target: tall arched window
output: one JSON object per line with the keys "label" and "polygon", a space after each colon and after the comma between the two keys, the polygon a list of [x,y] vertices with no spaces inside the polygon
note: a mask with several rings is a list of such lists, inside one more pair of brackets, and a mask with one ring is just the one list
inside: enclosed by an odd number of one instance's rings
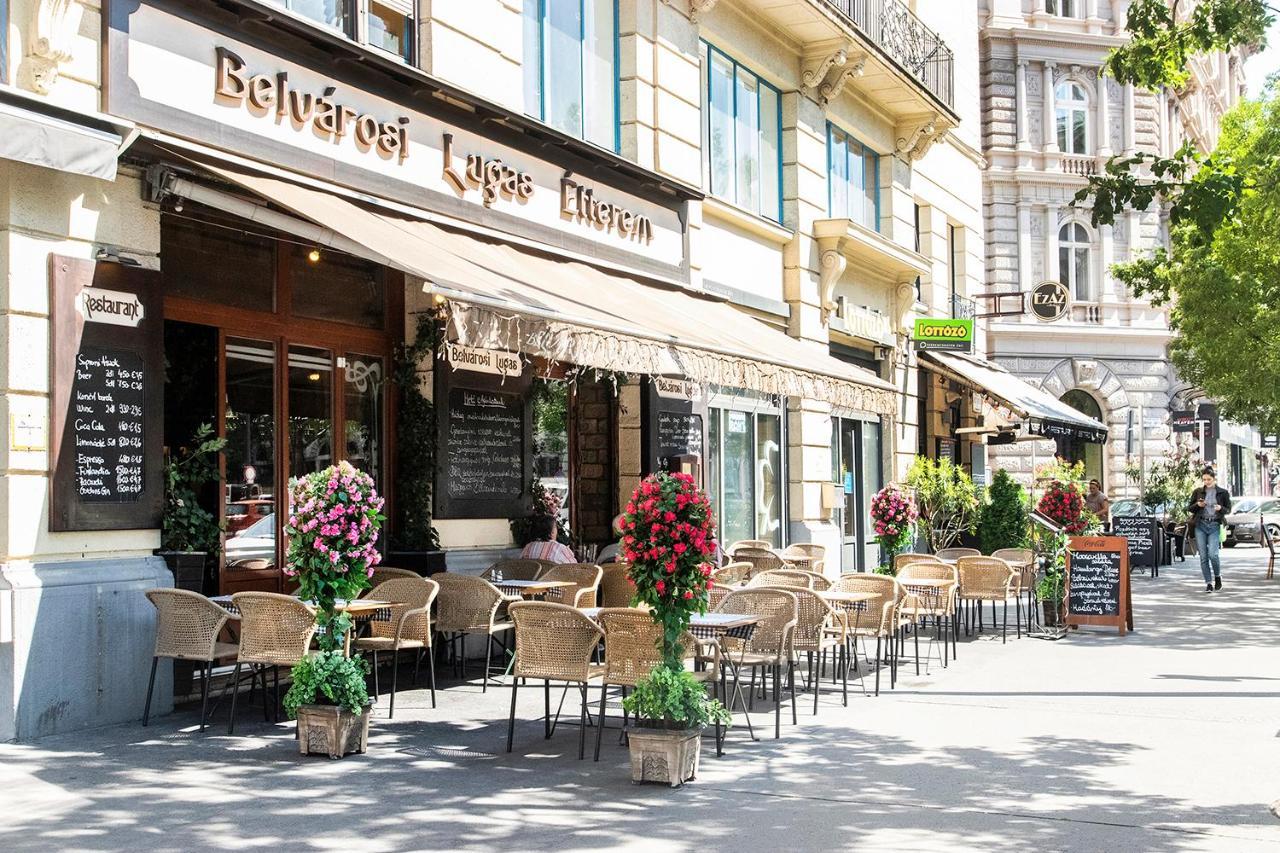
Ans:
{"label": "tall arched window", "polygon": [[1083,225],[1069,222],[1062,226],[1059,233],[1059,280],[1073,295],[1076,300],[1090,301],[1092,297],[1090,283],[1090,256],[1091,244],[1089,234]]}
{"label": "tall arched window", "polygon": [[1064,81],[1055,88],[1057,140],[1059,148],[1063,153],[1082,155],[1089,153],[1088,136],[1089,105],[1087,93],[1080,84],[1068,81]]}

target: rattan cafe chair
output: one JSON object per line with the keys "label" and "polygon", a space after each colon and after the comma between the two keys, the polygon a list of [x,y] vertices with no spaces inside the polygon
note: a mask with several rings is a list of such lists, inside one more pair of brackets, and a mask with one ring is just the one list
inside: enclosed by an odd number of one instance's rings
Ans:
{"label": "rattan cafe chair", "polygon": [[200,731],[204,731],[207,722],[208,692],[214,662],[220,659],[232,657],[238,652],[235,644],[218,642],[218,638],[224,625],[239,618],[204,596],[194,592],[172,588],[156,588],[144,592],[157,611],[156,637],[142,725],[148,725],[157,667],[160,658],[197,661],[204,664],[202,678]]}
{"label": "rattan cafe chair", "polygon": [[536,580],[550,565],[545,561],[533,559],[516,558],[498,560],[479,576],[490,583],[496,579],[507,580]]}
{"label": "rattan cafe chair", "polygon": [[753,576],[747,584],[748,589],[765,586],[770,587],[781,587],[807,589],[812,589],[813,578],[809,573],[790,569],[780,569],[760,573]]}
{"label": "rattan cafe chair", "polygon": [[[1004,602],[1004,617],[1002,625],[1002,642],[1007,642],[1008,601],[1012,598],[1020,612],[1022,600],[1018,594],[1018,572],[1008,563],[998,558],[977,556],[960,558],[958,562],[959,595],[961,602],[976,608],[978,631],[982,631],[982,602],[991,602],[993,627],[996,620],[995,603]],[[1021,636],[1020,625],[1021,621],[1019,612],[1016,616],[1017,636]],[[970,629],[972,624],[966,612],[966,634]]]}
{"label": "rattan cafe chair", "polygon": [[[553,680],[578,685],[581,695],[579,742],[579,759],[584,759],[587,718],[587,690],[590,680],[604,673],[604,666],[593,663],[596,649],[603,636],[601,629],[579,610],[568,605],[533,601],[523,601],[510,604],[509,613],[515,626],[516,650],[511,683],[511,701],[506,752],[512,752],[518,687],[522,679],[540,679],[544,681],[544,736],[549,739],[555,733],[551,711],[550,686]],[[607,688],[601,684],[602,693]]]}
{"label": "rattan cafe chair", "polygon": [[316,630],[315,613],[311,607],[292,596],[265,592],[243,592],[232,595],[232,603],[240,615],[240,633],[236,664],[230,687],[233,691],[228,734],[234,733],[235,712],[241,666],[248,664],[255,675],[261,674],[265,697],[266,691],[266,673],[269,668],[273,675],[272,710],[279,706],[278,675],[280,667],[293,667],[307,656]]}
{"label": "rattan cafe chair", "polygon": [[396,578],[422,578],[419,574],[410,570],[379,565],[375,568],[369,579],[370,587],[360,594],[359,598],[369,598],[373,600],[378,600],[376,596],[372,595],[372,590],[386,581]]}
{"label": "rattan cafe chair", "polygon": [[1035,587],[1037,576],[1037,564],[1034,552],[1031,548],[1006,548],[995,550],[990,556],[1007,561],[1018,574],[1018,595],[1027,604],[1026,624],[1029,632],[1035,619]]}
{"label": "rattan cafe chair", "polygon": [[781,556],[784,558],[797,557],[808,560],[825,559],[826,553],[826,547],[822,545],[810,543],[795,543],[783,550]]}
{"label": "rattan cafe chair", "polygon": [[766,540],[750,539],[746,539],[733,542],[725,549],[725,553],[732,555],[740,548],[769,549],[772,547],[772,543]]}
{"label": "rattan cafe chair", "polygon": [[[515,628],[506,615],[503,607],[509,599],[494,585],[480,577],[445,572],[434,575],[432,579],[439,584],[437,603],[436,630],[449,638],[461,676],[465,681],[465,637],[473,634],[485,636],[485,664],[481,691],[485,693],[490,679],[493,645],[497,639]],[[498,642],[504,652],[508,651],[507,644]]]}
{"label": "rattan cafe chair", "polygon": [[[762,677],[772,672],[775,709],[775,738],[780,737],[782,669],[786,668],[790,687],[793,724],[797,723],[795,691],[793,634],[798,621],[797,598],[793,591],[773,588],[755,588],[732,591],[721,603],[717,609],[722,612],[755,616],[759,618],[749,640],[726,637],[721,640],[723,662],[734,669],[736,677],[740,678],[739,670],[745,668],[752,670],[751,697],[754,701],[754,677],[756,669],[763,669]],[[767,689],[767,682],[762,680],[762,689]]]}
{"label": "rattan cafe chair", "polygon": [[753,567],[752,563],[744,561],[735,561],[727,564],[713,571],[712,578],[714,582],[728,586],[733,586],[746,582],[750,576]]}
{"label": "rattan cafe chair", "polygon": [[[636,608],[604,608],[597,614],[596,619],[604,634],[604,669],[594,759],[598,761],[606,712],[606,695],[608,686],[620,687],[624,699],[628,688],[633,688],[655,668],[662,663],[662,626],[649,611]],[[715,688],[719,678],[719,646],[711,642],[706,653],[695,637],[686,630],[679,640],[687,658],[692,658],[695,664],[707,664],[702,668],[691,669],[691,675],[697,680]],[[716,729],[717,746],[721,741],[721,728],[717,722]],[[624,709],[624,728],[627,716]]]}
{"label": "rattan cafe chair", "polygon": [[353,644],[356,651],[371,653],[373,667],[374,699],[379,695],[378,652],[391,652],[392,682],[388,713],[388,718],[393,718],[398,679],[400,652],[404,650],[415,651],[414,686],[418,684],[418,669],[424,656],[428,659],[430,691],[432,708],[436,708],[434,660],[432,642],[431,609],[439,591],[439,585],[433,580],[415,577],[395,577],[379,584],[369,596],[371,600],[388,602],[392,618],[388,621],[369,621],[369,636],[356,639]]}
{"label": "rattan cafe chair", "polygon": [[767,548],[745,547],[739,547],[733,553],[734,562],[749,562],[752,567],[748,575],[748,579],[766,571],[772,571],[789,568],[788,564],[775,552]]}
{"label": "rattan cafe chair", "polygon": [[793,636],[792,647],[796,655],[804,654],[807,658],[808,682],[814,694],[814,715],[817,714],[820,688],[827,652],[831,652],[833,671],[841,672],[843,704],[848,705],[847,681],[848,671],[848,623],[844,614],[836,611],[817,593],[810,589],[787,588],[797,599],[797,621]]}
{"label": "rattan cafe chair", "polygon": [[629,564],[621,562],[611,562],[600,565],[601,575],[598,598],[601,607],[628,607],[635,594],[635,588],[628,576]]}
{"label": "rattan cafe chair", "polygon": [[574,585],[557,589],[559,595],[558,602],[576,607],[596,607],[602,571],[598,565],[592,563],[559,564],[544,571],[537,580],[568,582]]}
{"label": "rattan cafe chair", "polygon": [[797,574],[802,574],[808,577],[810,581],[810,588],[819,592],[825,591],[831,588],[833,581],[819,571],[809,571],[797,569],[792,571]]}
{"label": "rattan cafe chair", "polygon": [[941,548],[936,555],[937,559],[944,561],[957,560],[962,557],[977,556],[981,556],[981,552],[977,549],[961,547]]}
{"label": "rattan cafe chair", "polygon": [[[907,564],[897,573],[897,578],[904,592],[901,614],[912,630],[915,639],[917,674],[919,670],[918,640],[920,628],[927,619],[932,618],[935,623],[935,639],[942,642],[940,657],[944,667],[948,666],[948,657],[953,656],[958,637],[956,614],[957,605],[958,573],[956,567],[945,563],[920,561]],[[947,581],[949,585],[939,586],[928,585],[912,587],[911,580]]]}
{"label": "rattan cafe chair", "polygon": [[903,598],[901,587],[894,577],[869,573],[849,573],[841,576],[832,586],[833,591],[874,593],[876,597],[864,603],[851,627],[852,639],[874,637],[876,641],[876,667],[874,693],[879,694],[882,663],[888,662],[890,673],[890,688],[896,687],[898,608]]}
{"label": "rattan cafe chair", "polygon": [[915,553],[902,553],[894,556],[893,564],[895,576],[902,571],[904,567],[911,564],[919,562],[937,564],[942,562],[937,556],[929,554]]}

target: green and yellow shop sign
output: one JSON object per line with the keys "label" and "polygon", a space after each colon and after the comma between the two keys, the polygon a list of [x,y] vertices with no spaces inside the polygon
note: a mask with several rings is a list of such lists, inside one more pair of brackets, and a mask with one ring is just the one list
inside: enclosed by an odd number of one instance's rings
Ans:
{"label": "green and yellow shop sign", "polygon": [[972,352],[974,336],[973,319],[916,318],[914,328],[913,338],[916,350],[934,350]]}

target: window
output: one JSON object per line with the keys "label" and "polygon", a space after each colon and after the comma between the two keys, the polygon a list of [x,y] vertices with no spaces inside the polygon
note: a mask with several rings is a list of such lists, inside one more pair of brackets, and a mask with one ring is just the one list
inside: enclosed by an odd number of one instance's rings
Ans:
{"label": "window", "polygon": [[834,218],[848,218],[868,228],[879,231],[879,156],[838,128],[828,122],[828,157],[829,213]]}
{"label": "window", "polygon": [[1055,92],[1056,104],[1057,140],[1059,148],[1062,152],[1070,154],[1088,154],[1088,119],[1089,107],[1087,95],[1081,85],[1071,82],[1063,82],[1057,86]]}
{"label": "window", "polygon": [[771,405],[754,411],[726,408],[710,408],[709,413],[709,455],[707,468],[708,484],[720,528],[719,541],[725,546],[743,539],[764,539],[781,548],[784,535],[783,493],[785,488],[782,465],[784,456],[783,417],[780,409]]}
{"label": "window", "polygon": [[948,222],[947,227],[948,271],[952,317],[957,317],[961,316],[958,311],[958,299],[959,293],[958,289],[957,236],[957,227]]}
{"label": "window", "polygon": [[[920,203],[913,203],[913,210],[914,234],[914,249],[917,253],[921,253],[922,241],[921,223],[922,211]],[[922,277],[917,275],[914,281],[915,294],[915,298],[917,302],[923,301],[922,284]]]}
{"label": "window", "polygon": [[1065,17],[1079,17],[1079,9],[1082,4],[1077,0],[1046,0],[1046,11],[1050,14]]}
{"label": "window", "polygon": [[781,221],[781,162],[780,158],[781,122],[779,91],[710,45],[706,45],[707,143],[709,170],[709,189],[712,194],[753,212],[777,221]]}
{"label": "window", "polygon": [[9,19],[9,0],[0,0],[0,83],[8,82],[8,46],[7,39]]}
{"label": "window", "polygon": [[364,4],[359,4],[359,0],[268,0],[273,3],[312,21],[343,33],[349,37],[382,51],[392,54],[407,62],[413,62],[414,21],[412,0],[369,0]]}
{"label": "window", "polygon": [[559,130],[612,150],[617,150],[617,101],[615,0],[524,0],[524,65],[525,111]]}
{"label": "window", "polygon": [[1090,241],[1088,233],[1082,224],[1068,223],[1061,227],[1059,234],[1059,280],[1078,300],[1087,301],[1091,300],[1090,285]]}

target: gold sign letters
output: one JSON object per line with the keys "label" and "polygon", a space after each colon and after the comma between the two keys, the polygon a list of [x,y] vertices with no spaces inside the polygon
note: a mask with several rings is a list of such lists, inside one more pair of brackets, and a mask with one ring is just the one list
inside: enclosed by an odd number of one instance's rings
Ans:
{"label": "gold sign letters", "polygon": [[568,173],[561,180],[561,214],[578,222],[592,224],[607,230],[613,230],[621,237],[647,243],[651,241],[653,236],[652,223],[648,216],[637,214],[618,205],[596,199],[592,189],[578,185]]}
{"label": "gold sign letters", "polygon": [[402,162],[408,155],[407,117],[400,117],[394,122],[383,122],[371,114],[363,113],[331,100],[336,91],[335,87],[326,87],[320,96],[290,88],[287,72],[279,72],[273,76],[264,74],[250,75],[242,58],[226,48],[218,47],[216,51],[215,92],[217,96],[247,105],[250,110],[262,113],[274,109],[278,119],[288,118],[299,128],[309,123],[321,134],[337,142],[352,131],[356,144],[364,150],[375,149],[383,155],[396,157]]}
{"label": "gold sign letters", "polygon": [[460,174],[453,164],[453,135],[445,132],[442,137],[443,175],[459,194],[464,196],[469,189],[480,189],[483,206],[490,207],[501,196],[511,200],[526,201],[532,194],[534,187],[533,179],[530,174],[516,170],[499,159],[485,159],[479,154],[467,154],[464,172]]}

